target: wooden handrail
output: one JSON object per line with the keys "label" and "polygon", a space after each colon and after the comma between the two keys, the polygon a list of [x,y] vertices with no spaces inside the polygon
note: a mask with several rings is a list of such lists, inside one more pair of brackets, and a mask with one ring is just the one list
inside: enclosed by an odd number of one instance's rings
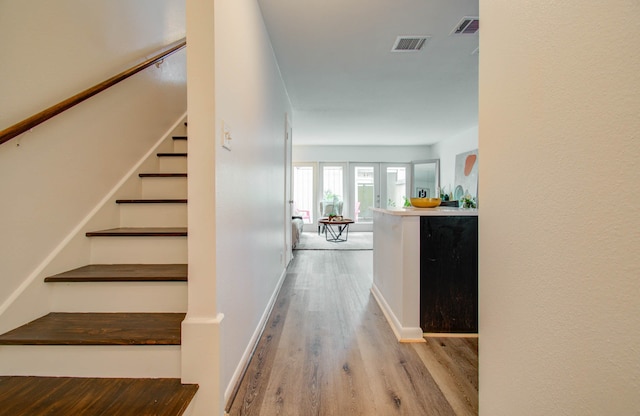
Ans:
{"label": "wooden handrail", "polygon": [[0,144],[4,143],[68,109],[122,81],[171,55],[186,46],[186,38],[184,38],[171,45],[167,49],[137,65],[130,68],[98,84],[75,95],[32,116],[4,130],[0,131]]}

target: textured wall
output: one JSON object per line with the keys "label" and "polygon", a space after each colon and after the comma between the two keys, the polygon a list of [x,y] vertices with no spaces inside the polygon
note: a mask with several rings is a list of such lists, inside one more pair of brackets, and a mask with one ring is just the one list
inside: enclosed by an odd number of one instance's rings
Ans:
{"label": "textured wall", "polygon": [[640,11],[639,2],[623,0],[600,3],[572,0],[561,2],[527,2],[481,1],[480,108],[479,134],[481,207],[480,216],[480,414],[490,416],[515,415],[640,415],[640,301],[640,206],[636,203],[640,189],[640,171],[637,167],[640,154],[640,58],[635,41],[640,35],[636,17]]}

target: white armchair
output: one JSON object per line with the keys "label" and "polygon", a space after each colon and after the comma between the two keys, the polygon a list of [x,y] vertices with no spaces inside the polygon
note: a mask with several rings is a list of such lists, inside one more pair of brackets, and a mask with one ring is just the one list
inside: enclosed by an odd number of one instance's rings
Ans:
{"label": "white armchair", "polygon": [[320,201],[320,218],[325,218],[332,214],[340,216],[342,215],[343,201]]}
{"label": "white armchair", "polygon": [[[343,205],[343,201],[332,201],[321,201],[319,205],[320,210],[320,214],[319,219],[326,218],[333,214],[334,215],[342,216]],[[325,226],[318,225],[318,234],[326,232]]]}

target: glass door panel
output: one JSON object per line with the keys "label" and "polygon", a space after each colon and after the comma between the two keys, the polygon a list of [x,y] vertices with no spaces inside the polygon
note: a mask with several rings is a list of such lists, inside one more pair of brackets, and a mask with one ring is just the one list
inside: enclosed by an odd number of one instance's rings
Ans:
{"label": "glass door panel", "polygon": [[383,163],[381,166],[381,208],[388,209],[401,208],[405,205],[405,200],[409,197],[410,185],[410,181],[408,176],[410,171],[410,164],[389,164]]}
{"label": "glass door panel", "polygon": [[307,224],[313,223],[315,210],[313,209],[314,205],[314,166],[310,165],[294,164],[293,171],[293,199],[294,203],[292,215],[297,215],[302,216],[304,223]]}
{"label": "glass door panel", "polygon": [[320,178],[321,182],[320,187],[321,193],[319,196],[318,218],[325,218],[331,215],[344,215],[345,199],[345,184],[346,176],[345,174],[346,168],[345,164],[323,163],[320,165],[321,173]]}
{"label": "glass door panel", "polygon": [[366,164],[354,163],[351,170],[351,189],[353,205],[350,210],[356,223],[372,223],[373,219],[373,212],[371,208],[380,207],[379,176],[379,163]]}

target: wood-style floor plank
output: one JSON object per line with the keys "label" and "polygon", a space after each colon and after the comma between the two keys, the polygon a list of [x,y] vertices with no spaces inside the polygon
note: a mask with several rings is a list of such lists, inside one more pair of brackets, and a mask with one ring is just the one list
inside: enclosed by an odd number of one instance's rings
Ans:
{"label": "wood-style floor plank", "polygon": [[[474,403],[464,408],[458,404],[467,400],[462,389],[452,390],[456,397],[444,395],[437,380],[431,373],[421,356],[431,354],[426,349],[419,354],[414,344],[402,344],[398,342],[370,291],[372,280],[372,251],[306,251],[296,251],[272,314],[234,399],[228,406],[229,416],[315,415],[465,415],[474,413],[458,413],[458,409],[474,408]],[[475,390],[475,409],[477,414],[477,341],[474,358],[473,347],[453,346],[445,352],[437,351],[437,359],[448,364],[447,371],[453,371],[451,378],[462,377],[476,380],[468,385]]]}
{"label": "wood-style floor plank", "polygon": [[119,379],[52,377],[22,377],[0,376],[0,416],[65,416],[76,415],[161,416],[178,416],[183,414],[199,387],[192,384],[182,385],[179,379]]}
{"label": "wood-style floor plank", "polygon": [[414,348],[429,371],[433,376],[443,393],[454,409],[457,416],[473,416],[478,414],[478,338],[434,338],[428,337],[425,344],[413,344]]}
{"label": "wood-style floor plank", "polygon": [[181,323],[184,319],[185,313],[50,313],[42,317],[6,333],[0,336],[0,345],[181,345]]}

